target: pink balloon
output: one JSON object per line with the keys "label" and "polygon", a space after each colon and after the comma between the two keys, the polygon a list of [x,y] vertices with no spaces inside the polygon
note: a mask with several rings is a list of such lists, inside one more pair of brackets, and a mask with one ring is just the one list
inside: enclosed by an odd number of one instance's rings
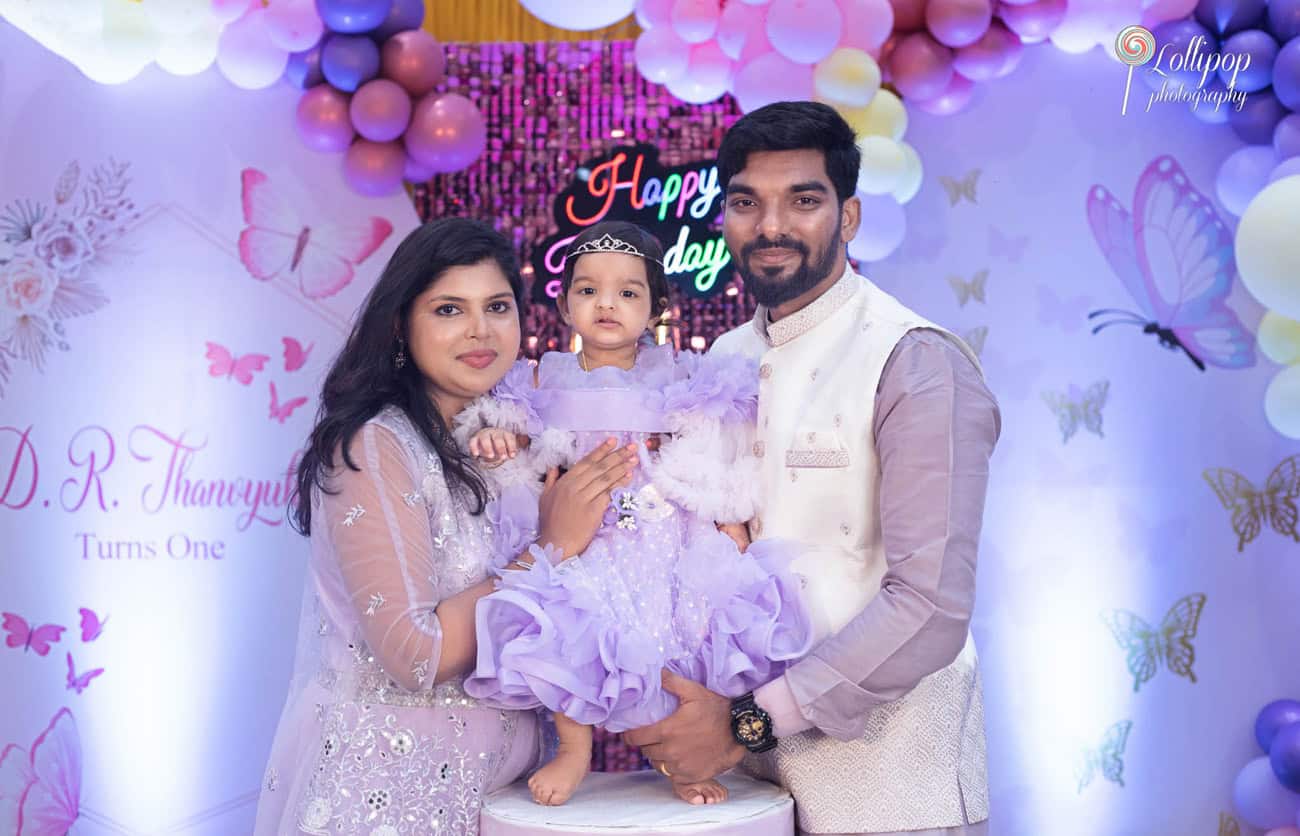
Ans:
{"label": "pink balloon", "polygon": [[999,9],[999,15],[1009,29],[1019,35],[1023,43],[1036,43],[1048,38],[1064,19],[1067,11],[1067,0],[1037,0],[1025,5],[1002,5]]}
{"label": "pink balloon", "polygon": [[232,23],[244,15],[250,7],[252,0],[212,0],[212,15],[219,23],[226,24]]}
{"label": "pink balloon", "polygon": [[411,99],[400,85],[388,79],[374,79],[361,86],[354,95],[350,104],[350,115],[352,123],[361,136],[375,142],[390,142],[402,136],[410,121],[412,108]]}
{"label": "pink balloon", "polygon": [[958,73],[954,72],[948,85],[938,96],[926,100],[911,102],[924,111],[936,115],[944,116],[953,114],[965,108],[971,100],[975,86],[973,82]]}
{"label": "pink balloon", "polygon": [[421,163],[440,173],[458,171],[472,164],[484,151],[486,144],[486,127],[481,113],[470,100],[456,93],[428,94],[417,102],[405,139],[407,151]]}
{"label": "pink balloon", "polygon": [[1152,29],[1162,23],[1174,20],[1181,20],[1191,15],[1198,5],[1197,0],[1156,0],[1152,4],[1143,10],[1141,20],[1143,26]]}
{"label": "pink balloon", "polygon": [[359,138],[348,149],[343,162],[344,179],[354,191],[367,196],[382,196],[394,193],[401,187],[405,166],[405,156],[401,144],[396,142],[378,143]]}
{"label": "pink balloon", "polygon": [[745,64],[762,55],[775,51],[767,35],[765,17],[762,25],[747,38],[742,48],[738,61],[741,65]]}
{"label": "pink balloon", "polygon": [[969,79],[976,81],[984,81],[1003,76],[1018,64],[1023,47],[1018,36],[1011,32],[999,21],[993,21],[984,35],[974,43],[957,50],[953,62],[955,70]]}
{"label": "pink balloon", "polygon": [[740,59],[744,49],[760,36],[766,42],[764,12],[757,7],[738,2],[729,2],[723,9],[718,25],[716,36],[717,44],[727,56],[733,59]]}
{"label": "pink balloon", "polygon": [[267,6],[264,18],[267,34],[276,45],[291,52],[300,52],[311,48],[319,42],[324,32],[324,25],[319,16],[312,0],[289,0],[289,2],[278,2]]}
{"label": "pink balloon", "polygon": [[925,14],[926,0],[889,0],[894,12],[894,30],[898,32],[908,32],[917,31],[923,28],[925,24]]}
{"label": "pink balloon", "polygon": [[666,82],[666,87],[674,96],[688,103],[701,104],[716,100],[726,93],[731,85],[734,68],[731,61],[715,42],[706,42],[692,47],[688,69],[683,77]]}
{"label": "pink balloon", "polygon": [[889,57],[892,82],[905,98],[923,100],[938,96],[947,89],[953,75],[952,50],[938,43],[927,33],[913,33],[903,38]]}
{"label": "pink balloon", "polygon": [[719,23],[719,6],[716,0],[676,0],[671,9],[671,24],[677,35],[687,43],[696,44],[702,43],[713,38]]}
{"label": "pink balloon", "polygon": [[400,84],[413,98],[423,96],[443,81],[446,69],[446,59],[441,45],[425,30],[419,29],[400,32],[392,36],[383,44],[381,54],[381,75]]}
{"label": "pink balloon", "polygon": [[795,62],[809,64],[816,63],[831,54],[839,43],[843,29],[842,15],[834,0],[773,0],[767,10],[766,31],[768,38],[775,50]]}
{"label": "pink balloon", "polygon": [[993,9],[990,0],[929,0],[926,10],[926,22],[929,30],[940,43],[952,47],[962,47],[974,43],[987,31],[992,18]]}
{"label": "pink balloon", "polygon": [[339,152],[348,148],[354,137],[354,130],[349,115],[349,97],[327,84],[320,84],[304,92],[297,107],[296,124],[300,138],[311,149],[324,152]]}
{"label": "pink balloon", "polygon": [[638,24],[642,30],[648,30],[658,27],[671,25],[671,14],[674,0],[637,0],[635,14]]}
{"label": "pink balloon", "polygon": [[838,4],[843,16],[842,36],[838,46],[856,48],[873,54],[879,50],[894,28],[894,10],[888,0],[839,0]]}
{"label": "pink balloon", "polygon": [[671,26],[662,26],[643,31],[637,38],[634,48],[634,59],[638,70],[643,77],[651,81],[661,84],[680,77],[686,73],[690,60],[691,46],[679,38]]}
{"label": "pink balloon", "polygon": [[754,59],[740,68],[735,77],[732,87],[732,93],[743,112],[747,113],[777,101],[797,101],[811,99],[813,70],[812,65],[798,64],[776,52],[769,52]]}

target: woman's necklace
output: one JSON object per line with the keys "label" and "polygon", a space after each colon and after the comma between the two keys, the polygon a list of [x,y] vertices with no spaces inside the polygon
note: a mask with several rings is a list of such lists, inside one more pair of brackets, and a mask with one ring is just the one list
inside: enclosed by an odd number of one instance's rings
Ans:
{"label": "woman's necklace", "polygon": [[580,366],[584,372],[590,372],[585,358],[585,352],[580,349],[579,354]]}

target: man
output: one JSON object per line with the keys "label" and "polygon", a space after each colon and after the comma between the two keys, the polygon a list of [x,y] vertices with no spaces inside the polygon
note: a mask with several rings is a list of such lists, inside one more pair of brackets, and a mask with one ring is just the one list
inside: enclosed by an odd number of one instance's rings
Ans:
{"label": "man", "polygon": [[750,530],[753,537],[785,537],[811,545],[796,563],[817,631],[815,649],[776,680],[734,701],[666,672],[665,685],[682,699],[676,713],[660,723],[626,734],[663,773],[680,782],[705,779],[745,761],[745,769],[783,784],[794,795],[800,832],[978,836],[987,833],[988,808],[980,680],[968,626],[974,602],[976,554],[991,454],[1000,431],[1000,416],[973,354],[959,339],[922,319],[848,267],[845,246],[859,228],[860,204],[854,195],[860,159],[852,130],[831,108],[813,102],[777,103],[747,114],[730,129],[718,154],[725,199],[724,237],[747,288],[760,302],[753,321],[719,338],[714,350],[748,355],[761,362],[756,454],[762,458],[764,499]]}

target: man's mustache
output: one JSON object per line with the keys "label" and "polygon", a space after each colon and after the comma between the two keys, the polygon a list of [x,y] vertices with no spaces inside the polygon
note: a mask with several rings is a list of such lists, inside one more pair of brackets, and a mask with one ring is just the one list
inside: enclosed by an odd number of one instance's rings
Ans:
{"label": "man's mustache", "polygon": [[808,249],[803,243],[795,239],[784,236],[774,240],[760,236],[742,248],[742,255],[746,260],[756,252],[765,249],[786,249],[798,252],[804,256],[808,256]]}

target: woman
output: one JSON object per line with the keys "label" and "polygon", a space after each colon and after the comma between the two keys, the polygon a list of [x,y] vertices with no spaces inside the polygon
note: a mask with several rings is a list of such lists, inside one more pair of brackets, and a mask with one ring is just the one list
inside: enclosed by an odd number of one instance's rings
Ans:
{"label": "woman", "polygon": [[[527,772],[539,755],[536,714],[488,709],[465,695],[460,684],[475,662],[474,608],[495,587],[488,574],[492,531],[483,512],[490,495],[484,481],[454,444],[448,427],[465,405],[494,386],[514,362],[519,348],[522,283],[510,245],[486,224],[450,217],[419,227],[396,249],[324,384],[321,411],[298,470],[296,526],[312,543],[294,677],[263,785],[256,834],[476,834],[481,797]],[[541,499],[538,541],[580,550],[590,542],[615,486],[628,482],[636,456],[610,442],[559,478],[549,473]]]}

